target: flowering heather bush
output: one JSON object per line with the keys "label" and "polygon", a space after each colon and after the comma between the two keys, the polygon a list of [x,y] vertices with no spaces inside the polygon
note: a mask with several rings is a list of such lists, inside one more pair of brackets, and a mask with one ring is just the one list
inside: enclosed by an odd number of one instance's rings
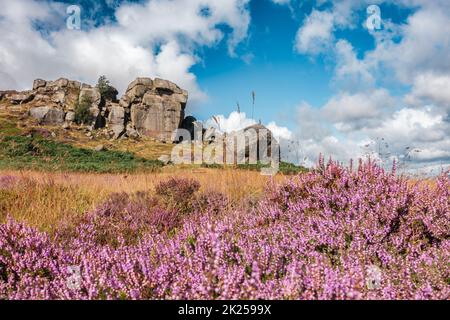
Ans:
{"label": "flowering heather bush", "polygon": [[116,193],[111,195],[108,200],[93,211],[86,214],[81,217],[77,217],[64,221],[57,233],[57,238],[64,242],[70,241],[75,237],[84,239],[96,245],[102,246],[107,245],[116,247],[122,244],[130,244],[138,242],[146,232],[153,228],[162,231],[169,231],[176,227],[181,221],[179,213],[175,210],[165,209],[161,208],[157,199],[144,192],[139,192],[132,195],[125,193]]}
{"label": "flowering heather bush", "polygon": [[163,199],[166,205],[173,208],[176,208],[182,212],[186,213],[192,211],[192,201],[194,198],[195,194],[200,188],[200,183],[197,181],[192,179],[178,178],[172,178],[170,179],[159,183],[156,187],[156,194]]}
{"label": "flowering heather bush", "polygon": [[0,192],[4,192],[6,193],[10,192],[14,189],[22,189],[26,187],[34,186],[37,184],[33,180],[28,178],[20,177],[9,175],[0,175]]}
{"label": "flowering heather bush", "polygon": [[227,197],[223,194],[219,192],[213,191],[201,193],[193,200],[193,208],[194,212],[204,213],[219,214],[225,210],[229,204]]}
{"label": "flowering heather bush", "polygon": [[[216,213],[209,210],[190,215],[183,215],[183,219],[167,228],[158,227],[161,221],[173,221],[161,211],[151,195],[116,195],[76,224],[76,232],[60,234],[52,237],[11,220],[0,227],[0,299],[275,299],[449,299],[450,259],[450,180],[445,174],[438,178],[435,186],[413,185],[405,179],[384,171],[371,162],[361,164],[355,172],[330,162],[326,166],[322,160],[316,171],[300,175],[281,185],[268,187],[266,196],[254,210],[229,210]],[[81,268],[78,286],[70,285],[70,266]],[[105,229],[109,241],[98,241]],[[139,234],[131,241],[127,241],[126,234]]]}
{"label": "flowering heather bush", "polygon": [[18,182],[19,179],[16,177],[8,175],[2,175],[4,176],[0,176],[0,190],[3,190],[8,189],[15,186]]}

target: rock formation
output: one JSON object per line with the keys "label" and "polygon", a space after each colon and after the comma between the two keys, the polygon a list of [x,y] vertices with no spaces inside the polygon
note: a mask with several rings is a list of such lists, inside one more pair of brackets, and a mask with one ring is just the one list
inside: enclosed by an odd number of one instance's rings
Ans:
{"label": "rock formation", "polygon": [[114,88],[112,96],[102,97],[99,89],[77,81],[73,81],[63,78],[53,81],[38,79],[34,81],[32,90],[20,92],[12,91],[0,91],[0,101],[13,105],[19,105],[27,108],[28,114],[41,124],[54,125],[64,124],[66,128],[74,121],[77,105],[86,100],[89,104],[88,109],[92,119],[92,123],[84,123],[93,129],[106,128],[110,135],[116,139],[124,135],[130,137],[149,136],[164,142],[171,142],[174,131],[180,127],[184,119],[184,112],[188,98],[188,93],[173,83],[162,79],[138,78],[131,83],[120,100],[116,99]]}
{"label": "rock formation", "polygon": [[[211,127],[203,131],[203,142],[210,145],[218,145],[223,147],[225,153],[232,153],[234,157],[233,161],[245,161],[247,164],[250,160],[263,161],[271,161],[271,159],[276,159],[280,160],[280,151],[278,146],[278,142],[274,137],[271,131],[266,127],[260,124],[256,124],[237,131],[223,134],[216,129]],[[224,162],[226,160],[224,154]],[[273,149],[274,154],[271,153]]]}
{"label": "rock formation", "polygon": [[169,81],[156,78],[153,80],[149,78],[138,78],[129,85],[124,95],[119,102],[119,107],[124,109],[124,112],[129,115],[131,126],[128,130],[135,130],[140,136],[150,136],[158,139],[162,141],[171,141],[174,131],[179,128],[184,118],[184,112],[188,97],[187,91],[181,89],[176,85]]}

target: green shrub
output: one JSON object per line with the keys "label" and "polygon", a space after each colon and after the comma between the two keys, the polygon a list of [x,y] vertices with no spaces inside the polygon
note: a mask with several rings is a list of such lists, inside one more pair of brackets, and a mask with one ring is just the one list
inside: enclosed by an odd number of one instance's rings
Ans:
{"label": "green shrub", "polygon": [[38,137],[9,136],[0,139],[0,169],[26,169],[60,171],[111,173],[131,172],[142,171],[154,171],[163,166],[162,162],[155,160],[151,160],[134,156],[132,153],[119,151],[107,150],[99,152],[88,149],[79,148],[66,144]]}
{"label": "green shrub", "polygon": [[[309,170],[302,166],[298,166],[294,164],[286,162],[279,162],[279,173],[286,175],[293,175],[308,172]],[[259,160],[257,164],[239,164],[235,167],[238,169],[254,171],[259,171],[263,168],[269,168],[271,164],[262,164]],[[219,169],[223,169],[224,165],[218,164],[203,164],[200,166],[207,168]],[[231,165],[226,165],[225,167],[234,167]]]}
{"label": "green shrub", "polygon": [[104,100],[115,100],[117,96],[118,93],[116,89],[112,86],[111,86],[109,81],[105,76],[101,76],[98,80],[97,87],[99,89],[101,96]]}
{"label": "green shrub", "polygon": [[78,124],[87,124],[93,121],[93,117],[89,109],[92,105],[92,100],[88,97],[83,97],[81,100],[76,103],[75,110],[75,122]]}

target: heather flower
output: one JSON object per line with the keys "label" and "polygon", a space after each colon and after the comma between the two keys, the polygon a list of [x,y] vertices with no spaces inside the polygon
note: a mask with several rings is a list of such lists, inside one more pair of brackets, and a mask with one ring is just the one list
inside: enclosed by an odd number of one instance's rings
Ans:
{"label": "heather flower", "polygon": [[159,183],[155,189],[157,197],[158,195],[163,200],[166,206],[177,209],[183,213],[187,213],[192,212],[192,201],[195,197],[195,193],[200,189],[200,183],[197,181],[192,179],[176,178],[172,178],[170,179]]}
{"label": "heather flower", "polygon": [[[383,170],[373,162],[360,162],[359,167],[348,169],[330,160],[326,165],[322,156],[317,170],[297,176],[285,182],[268,186],[266,196],[255,207],[246,209],[229,206],[225,196],[213,193],[197,193],[199,186],[195,181],[173,179],[158,186],[155,196],[148,192],[133,194],[115,194],[96,209],[69,223],[69,231],[63,226],[52,236],[11,220],[0,226],[0,299],[449,299],[450,255],[449,221],[450,217],[450,178],[446,175],[439,176],[435,186],[424,187],[421,183],[413,184],[405,178]],[[70,269],[80,270],[77,286],[72,286]],[[174,199],[183,202],[187,196],[190,206],[175,207]]]}
{"label": "heather flower", "polygon": [[14,176],[6,175],[2,175],[4,176],[0,176],[0,190],[4,190],[9,189],[17,185],[20,179]]}

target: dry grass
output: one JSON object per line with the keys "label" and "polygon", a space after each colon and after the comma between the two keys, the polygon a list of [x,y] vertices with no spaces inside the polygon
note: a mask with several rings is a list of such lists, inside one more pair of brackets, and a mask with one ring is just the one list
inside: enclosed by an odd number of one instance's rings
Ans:
{"label": "dry grass", "polygon": [[[124,174],[92,174],[70,173],[53,173],[25,171],[21,172],[15,171],[0,171],[0,176],[8,175],[21,178],[20,183],[15,187],[3,190],[0,189],[0,223],[8,215],[44,230],[50,231],[63,218],[67,215],[81,214],[93,208],[107,198],[112,192],[124,192],[131,193],[139,191],[153,190],[156,184],[171,177],[177,177],[192,178],[198,180],[201,184],[202,191],[218,191],[226,194],[233,203],[239,203],[245,199],[255,199],[261,196],[265,188],[270,182],[270,178],[259,174],[259,172],[228,169],[198,169],[174,167],[168,167],[157,173],[122,175]],[[276,180],[284,179],[281,175]]]}
{"label": "dry grass", "polygon": [[107,149],[117,151],[130,152],[140,157],[152,160],[156,160],[162,155],[170,155],[173,145],[159,142],[154,139],[145,137],[138,140],[130,139],[116,140],[112,141],[101,135],[90,137],[86,136],[86,129],[79,126],[73,125],[70,130],[65,130],[60,126],[40,125],[34,120],[27,116],[28,109],[21,106],[10,106],[6,107],[0,104],[0,136],[15,135],[26,135],[34,129],[45,130],[54,133],[55,137],[47,137],[53,140],[81,148],[93,149],[100,144],[104,145]]}
{"label": "dry grass", "polygon": [[[28,171],[12,171],[6,170],[0,171],[0,177],[6,175],[17,177],[22,180],[13,188],[0,189],[0,223],[4,221],[8,215],[44,230],[51,230],[61,219],[67,215],[81,214],[92,209],[107,198],[112,192],[124,192],[131,193],[139,191],[152,190],[156,184],[171,177],[193,178],[200,182],[203,191],[217,191],[226,194],[233,204],[239,203],[245,199],[255,199],[259,197],[269,182],[271,178],[263,176],[257,171],[236,170],[231,168],[223,169],[212,169],[200,168],[186,165],[164,167],[159,173],[123,174],[111,174],[63,173]],[[40,128],[54,134],[46,138],[83,148],[92,149],[102,143],[108,150],[126,151],[147,159],[155,159],[164,154],[170,154],[173,145],[161,143],[149,138],[145,138],[138,141],[131,139],[112,141],[102,137],[87,137],[84,129],[75,126],[70,130],[65,130],[60,126],[40,126],[33,120],[26,116],[27,109],[22,106],[6,106],[0,104],[0,137],[11,135],[27,135],[32,129]],[[276,176],[277,181],[284,178],[281,176]]]}

